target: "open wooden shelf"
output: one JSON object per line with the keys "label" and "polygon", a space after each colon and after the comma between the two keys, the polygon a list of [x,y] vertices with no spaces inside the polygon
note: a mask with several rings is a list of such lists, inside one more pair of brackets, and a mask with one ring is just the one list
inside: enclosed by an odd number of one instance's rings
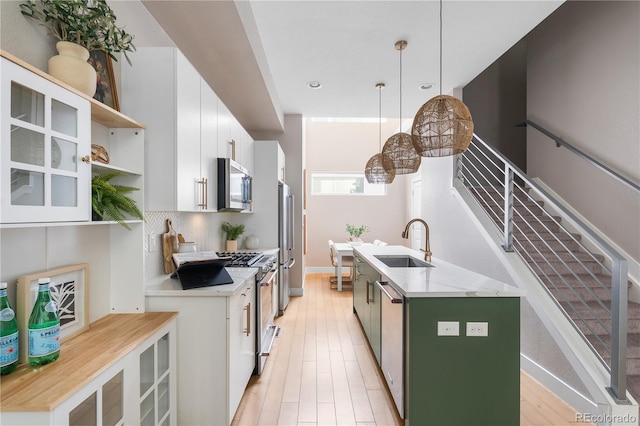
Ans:
{"label": "open wooden shelf", "polygon": [[35,67],[29,64],[9,53],[0,49],[0,55],[22,67],[29,70],[46,79],[64,88],[77,94],[90,101],[91,105],[91,111],[92,121],[100,124],[106,127],[113,128],[139,128],[143,129],[147,127],[123,114],[75,89]]}

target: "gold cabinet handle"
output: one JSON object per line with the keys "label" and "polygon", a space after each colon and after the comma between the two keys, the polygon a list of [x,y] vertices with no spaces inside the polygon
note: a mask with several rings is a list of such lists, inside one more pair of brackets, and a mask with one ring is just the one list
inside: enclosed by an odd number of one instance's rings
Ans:
{"label": "gold cabinet handle", "polygon": [[246,317],[247,325],[244,331],[246,334],[246,336],[250,336],[251,332],[251,304],[250,302],[245,306],[244,310],[246,311]]}
{"label": "gold cabinet handle", "polygon": [[88,155],[86,155],[81,158],[82,163],[83,162],[89,164],[91,163],[91,157]]}

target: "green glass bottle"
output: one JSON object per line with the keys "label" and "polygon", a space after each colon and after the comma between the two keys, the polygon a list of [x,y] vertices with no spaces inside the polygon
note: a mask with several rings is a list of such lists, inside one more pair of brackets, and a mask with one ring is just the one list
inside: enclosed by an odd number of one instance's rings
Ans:
{"label": "green glass bottle", "polygon": [[49,289],[50,283],[50,278],[43,278],[39,280],[38,295],[28,322],[28,338],[29,342],[28,346],[29,350],[28,357],[30,365],[35,366],[47,364],[58,359],[60,350],[60,323],[55,302],[51,298]]}
{"label": "green glass bottle", "polygon": [[0,283],[0,375],[5,375],[14,371],[18,363],[18,329],[17,322],[15,318],[15,313],[10,306],[7,297],[7,283]]}

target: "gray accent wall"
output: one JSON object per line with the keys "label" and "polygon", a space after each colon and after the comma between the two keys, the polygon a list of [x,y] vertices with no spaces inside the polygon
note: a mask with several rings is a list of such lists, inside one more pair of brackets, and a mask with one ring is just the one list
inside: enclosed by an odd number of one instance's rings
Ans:
{"label": "gray accent wall", "polygon": [[[531,32],[527,39],[527,114],[529,118],[637,183],[640,178],[640,3],[636,1],[571,1],[566,3]],[[620,184],[564,148],[556,148],[552,141],[531,128],[527,128],[528,149],[527,156],[527,168],[530,176],[539,178],[604,234],[611,239],[636,261],[640,261],[640,194]]]}
{"label": "gray accent wall", "polygon": [[472,115],[474,123],[474,132],[483,140],[496,148],[521,169],[526,172],[526,129],[515,125],[526,119],[526,61],[527,47],[526,40],[521,40],[467,85],[463,88],[463,98]]}

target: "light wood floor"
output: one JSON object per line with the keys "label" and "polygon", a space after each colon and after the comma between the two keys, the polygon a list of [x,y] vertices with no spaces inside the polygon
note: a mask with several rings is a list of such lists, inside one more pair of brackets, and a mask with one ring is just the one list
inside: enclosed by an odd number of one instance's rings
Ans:
{"label": "light wood floor", "polygon": [[[252,377],[233,421],[232,426],[247,425],[355,425],[359,426],[382,425],[394,426],[405,424],[398,416],[385,384],[356,317],[352,310],[352,294],[350,290],[338,292],[329,288],[329,274],[310,274],[306,278],[304,297],[293,297],[284,315],[276,320],[281,330],[262,375]],[[521,426],[559,426],[576,424],[576,411],[559,399],[525,373],[521,377]]]}

